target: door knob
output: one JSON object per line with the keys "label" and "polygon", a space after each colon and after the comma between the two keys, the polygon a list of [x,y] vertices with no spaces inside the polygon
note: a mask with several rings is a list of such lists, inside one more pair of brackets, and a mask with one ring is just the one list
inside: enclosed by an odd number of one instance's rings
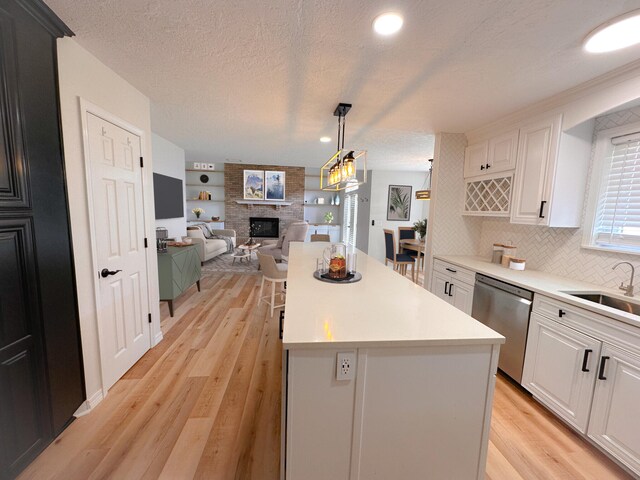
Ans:
{"label": "door knob", "polygon": [[123,270],[119,270],[111,271],[106,268],[105,268],[101,270],[100,275],[103,277],[101,278],[105,278],[111,275],[114,275],[122,271]]}

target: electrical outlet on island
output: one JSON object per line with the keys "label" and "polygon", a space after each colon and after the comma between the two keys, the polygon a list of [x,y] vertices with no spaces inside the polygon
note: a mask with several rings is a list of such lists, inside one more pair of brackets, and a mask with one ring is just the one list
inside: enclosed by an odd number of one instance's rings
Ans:
{"label": "electrical outlet on island", "polygon": [[351,351],[349,352],[340,352],[337,354],[336,375],[336,380],[341,381],[346,381],[355,379],[356,357],[356,351]]}

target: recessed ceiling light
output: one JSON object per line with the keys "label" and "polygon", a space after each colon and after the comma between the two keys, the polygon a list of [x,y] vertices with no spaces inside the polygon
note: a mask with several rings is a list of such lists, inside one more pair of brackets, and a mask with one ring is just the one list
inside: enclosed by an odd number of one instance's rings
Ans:
{"label": "recessed ceiling light", "polygon": [[640,10],[636,10],[615,18],[601,25],[589,34],[584,41],[584,46],[585,50],[591,53],[605,53],[625,48],[640,43]]}
{"label": "recessed ceiling light", "polygon": [[320,141],[323,143],[327,143],[331,141],[331,138],[326,136],[324,136],[320,138]]}
{"label": "recessed ceiling light", "polygon": [[399,31],[403,24],[403,18],[399,14],[390,12],[391,13],[385,13],[380,15],[375,18],[373,23],[373,27],[376,33],[386,36],[391,35]]}

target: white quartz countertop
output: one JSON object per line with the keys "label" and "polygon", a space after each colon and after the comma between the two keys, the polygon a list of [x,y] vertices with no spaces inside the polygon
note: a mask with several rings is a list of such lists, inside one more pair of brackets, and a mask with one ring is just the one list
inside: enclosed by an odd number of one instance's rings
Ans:
{"label": "white quartz countertop", "polygon": [[629,324],[640,328],[640,317],[630,313],[623,312],[613,308],[591,302],[571,295],[565,292],[595,293],[600,292],[635,303],[640,303],[640,297],[633,298],[625,297],[621,291],[615,288],[609,288],[566,278],[555,275],[533,270],[516,271],[493,263],[483,257],[467,256],[435,255],[434,258],[465,268],[556,299]]}
{"label": "white quartz countertop", "polygon": [[313,278],[317,259],[321,257],[327,243],[294,242],[290,247],[283,341],[284,349],[336,346],[341,347],[373,346],[502,344],[504,337],[409,280],[378,261],[357,250],[357,269],[362,275],[362,281],[351,284],[330,284]]}

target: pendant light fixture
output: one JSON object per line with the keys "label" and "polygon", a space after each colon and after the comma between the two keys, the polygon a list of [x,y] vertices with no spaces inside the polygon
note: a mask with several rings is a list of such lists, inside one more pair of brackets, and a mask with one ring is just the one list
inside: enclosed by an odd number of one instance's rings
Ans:
{"label": "pendant light fixture", "polygon": [[338,131],[337,152],[321,167],[320,178],[320,189],[327,191],[339,191],[349,189],[355,189],[360,185],[366,183],[366,151],[350,149],[344,147],[345,139],[345,117],[351,108],[352,104],[339,103],[334,112],[334,116],[338,116]]}
{"label": "pendant light fixture", "polygon": [[425,189],[416,190],[415,195],[416,200],[431,200],[431,183],[432,175],[433,159],[428,159],[429,165],[427,174],[427,178],[425,180],[423,187],[428,183],[428,187]]}

